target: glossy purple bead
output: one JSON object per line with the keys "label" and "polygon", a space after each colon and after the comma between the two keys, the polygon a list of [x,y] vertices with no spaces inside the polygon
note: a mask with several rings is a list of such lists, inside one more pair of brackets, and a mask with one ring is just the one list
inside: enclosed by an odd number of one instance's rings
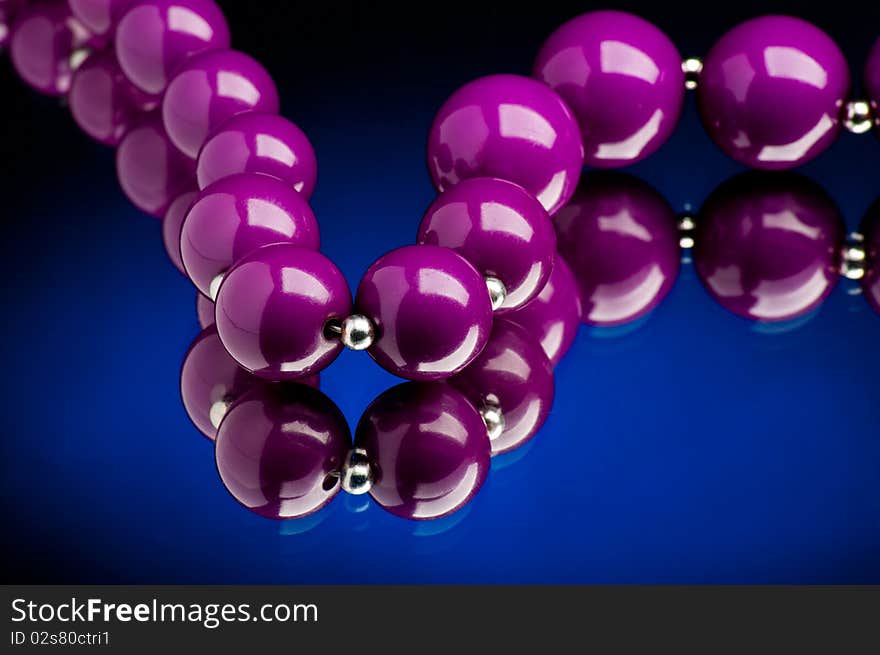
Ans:
{"label": "glossy purple bead", "polygon": [[246,508],[266,518],[279,519],[301,518],[324,507],[341,490],[338,473],[351,443],[351,434],[345,419],[336,405],[324,394],[306,385],[261,385],[233,404],[222,423],[216,439],[215,455],[218,471],[224,484],[234,498]]}
{"label": "glossy purple bead", "polygon": [[4,48],[7,44],[9,40],[13,23],[16,16],[27,3],[26,0],[0,0],[0,48]]}
{"label": "glossy purple bead", "polygon": [[142,121],[127,132],[120,142],[116,152],[116,167],[118,180],[125,194],[134,205],[143,211],[156,217],[162,217],[173,200],[195,185],[195,162],[184,155],[168,139],[158,112],[143,117]]}
{"label": "glossy purple bead", "polygon": [[740,316],[754,320],[777,321],[792,319],[816,308],[831,291],[839,276],[840,257],[844,236],[843,221],[834,203],[818,185],[798,175],[746,174],[733,178],[714,191],[703,206],[697,224],[693,257],[697,272],[707,289],[723,307]]}
{"label": "glossy purple bead", "polygon": [[583,312],[583,307],[578,287],[574,275],[562,256],[556,256],[549,279],[537,297],[519,309],[504,317],[521,325],[539,342],[550,361],[555,366],[569,350],[578,332]]}
{"label": "glossy purple bead", "polygon": [[865,239],[864,243],[867,257],[867,271],[861,282],[864,294],[869,304],[876,312],[880,314],[880,199],[872,205],[861,224],[860,231]]}
{"label": "glossy purple bead", "polygon": [[198,292],[196,294],[196,309],[198,322],[201,328],[205,329],[215,324],[215,306],[213,301],[209,298]]}
{"label": "glossy purple bead", "polygon": [[244,111],[254,111],[278,113],[280,104],[277,89],[273,81],[262,65],[246,54],[232,50],[217,50],[191,58],[178,68],[169,82],[162,101],[162,112],[164,124],[169,137],[181,151],[195,159],[210,133],[228,119]]}
{"label": "glossy purple bead", "polygon": [[44,2],[23,7],[16,15],[10,38],[10,55],[13,66],[21,79],[39,93],[55,96],[65,95],[69,89],[73,72],[71,64],[71,53],[87,42],[90,36],[80,22],[73,18],[65,2]]}
{"label": "glossy purple bead", "polygon": [[217,296],[215,315],[218,332],[227,350],[243,367],[261,377],[273,380],[287,380],[313,375],[327,366],[336,358],[343,347],[341,340],[325,334],[326,324],[332,319],[340,320],[351,314],[351,295],[344,277],[337,267],[320,253],[288,243],[263,246],[240,260],[225,275]]}
{"label": "glossy purple bead", "polygon": [[310,207],[302,196],[280,180],[259,174],[245,173],[224,178],[201,191],[193,201],[184,221],[180,237],[181,256],[186,273],[202,294],[212,296],[211,285],[215,278],[222,274],[236,262],[260,247],[272,243],[289,243],[316,251],[320,245],[318,223]]}
{"label": "glossy purple bead", "polygon": [[197,177],[200,188],[204,188],[215,181],[236,173],[261,173],[278,178],[291,186],[308,200],[314,191],[317,179],[317,163],[314,149],[306,136],[295,124],[278,115],[255,112],[245,112],[231,118],[214,131],[202,147],[197,160]]}
{"label": "glossy purple bead", "polygon": [[434,380],[449,377],[466,367],[484,347],[491,331],[492,311],[488,292],[483,278],[469,262],[450,249],[436,246],[407,246],[387,253],[372,265],[361,280],[356,297],[357,312],[370,318],[376,326],[377,338],[367,352],[384,368],[401,377],[417,380]]}
{"label": "glossy purple bead", "polygon": [[130,83],[123,74],[111,49],[95,52],[86,59],[73,75],[68,96],[68,101],[72,116],[79,127],[92,138],[107,145],[116,146],[128,130],[142,119],[145,112],[155,108],[154,102]]}
{"label": "glossy purple bead", "polygon": [[681,56],[673,43],[660,29],[640,17],[620,11],[605,10],[586,13],[569,21],[556,30],[542,46],[534,66],[534,76],[552,87],[569,105],[577,118],[583,140],[585,165],[603,168],[624,166],[640,161],[657,150],[673,131],[681,112],[685,90]]}
{"label": "glossy purple bead", "polygon": [[100,37],[109,38],[113,33],[120,19],[126,10],[133,4],[134,0],[67,0],[72,13],[92,34]]}
{"label": "glossy purple bead", "polygon": [[490,445],[485,426],[477,410],[460,392],[444,383],[409,382],[391,388],[374,400],[361,417],[354,436],[356,445],[365,449],[375,468],[375,480],[370,493],[380,506],[398,517],[420,520],[436,519],[454,512],[471,500],[485,480],[490,464]]}
{"label": "glossy purple bead", "polygon": [[176,68],[193,55],[212,50],[229,48],[230,34],[225,18],[216,3],[211,0],[141,0],[125,12],[119,21],[115,33],[114,42],[121,67],[131,82],[147,93],[158,96],[163,92]]}
{"label": "glossy purple bead", "polygon": [[840,112],[851,88],[848,66],[843,54],[831,38],[817,27],[801,19],[787,16],[764,16],[747,21],[733,28],[718,41],[705,58],[697,89],[699,109],[709,134],[725,153],[747,166],[763,169],[785,169],[803,164],[825,150],[835,139],[841,129]]}
{"label": "glossy purple bead", "polygon": [[442,191],[464,179],[475,177],[497,177],[519,184],[536,197],[550,214],[554,214],[569,198],[575,189],[583,163],[583,148],[577,123],[571,111],[553,90],[536,80],[514,75],[493,75],[475,80],[459,88],[442,106],[435,118],[429,134],[427,153],[429,170],[436,188]]}
{"label": "glossy purple bead", "polygon": [[874,113],[875,127],[875,133],[880,137],[880,37],[875,42],[869,54],[864,71],[863,85]]}
{"label": "glossy purple bead", "polygon": [[488,343],[476,360],[461,373],[449,379],[449,383],[458,389],[478,408],[490,402],[500,407],[505,423],[502,434],[491,441],[492,454],[498,454],[518,448],[536,434],[548,417],[554,398],[554,379],[552,365],[537,340],[524,327],[504,319],[496,319]]}
{"label": "glossy purple bead", "polygon": [[182,273],[186,275],[181,256],[181,230],[188,211],[198,193],[194,188],[180,194],[169,206],[162,220],[162,231],[163,245],[172,264]]}
{"label": "glossy purple bead", "polygon": [[184,359],[181,371],[180,386],[183,405],[188,416],[199,431],[209,439],[214,440],[221,421],[225,415],[229,405],[260,382],[258,378],[245,371],[229,356],[219,338],[215,328],[211,326],[203,330],[191,345]]}
{"label": "glossy purple bead", "polygon": [[617,173],[592,173],[584,177],[572,201],[555,217],[559,251],[565,258],[578,282],[583,306],[582,322],[593,325],[608,326],[626,323],[647,314],[663,299],[673,286],[679,270],[680,251],[676,217],[666,201],[650,186],[633,177]]}
{"label": "glossy purple bead", "polygon": [[451,248],[468,260],[483,276],[495,276],[504,283],[508,294],[499,312],[521,306],[536,296],[548,279],[556,250],[556,239],[552,223],[547,213],[537,200],[520,186],[499,178],[471,178],[461,182],[443,192],[431,205],[422,219],[417,238],[418,243]]}

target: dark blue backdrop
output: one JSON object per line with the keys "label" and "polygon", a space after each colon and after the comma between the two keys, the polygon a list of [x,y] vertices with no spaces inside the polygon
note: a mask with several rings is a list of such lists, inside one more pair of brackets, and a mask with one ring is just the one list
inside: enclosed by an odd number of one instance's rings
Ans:
{"label": "dark blue backdrop", "polygon": [[[495,461],[489,480],[471,507],[440,522],[415,524],[393,518],[365,499],[341,497],[316,516],[290,524],[265,521],[240,508],[220,485],[209,443],[190,424],[179,401],[178,374],[183,352],[197,332],[193,287],[167,262],[156,221],[137,212],[122,196],[113,174],[112,153],[88,142],[56,102],[38,98],[17,82],[2,62],[4,158],[12,169],[5,175],[0,342],[3,366],[2,499],[5,579],[18,581],[351,583],[502,582],[667,583],[880,583],[880,318],[843,282],[819,311],[786,331],[762,330],[718,308],[687,265],[670,296],[646,321],[608,333],[583,328],[571,352],[557,370],[557,397],[551,418],[527,448]],[[529,16],[486,10],[464,28],[454,17],[393,28],[391,9],[379,17],[330,13],[298,23],[296,13],[230,11],[234,45],[259,57],[280,82],[284,112],[308,133],[318,152],[321,179],[312,203],[322,225],[323,250],[343,269],[353,288],[365,267],[382,252],[414,239],[416,225],[433,194],[423,163],[425,135],[434,111],[457,84],[490,72],[525,72],[541,38],[566,17],[590,8],[582,4]],[[690,97],[679,129],[661,152],[630,171],[656,186],[676,209],[699,205],[712,189],[738,170],[703,135]],[[880,191],[880,142],[848,134],[803,171],[830,191],[852,230]],[[353,423],[370,400],[394,381],[362,353],[347,352],[323,375],[323,387]],[[689,54],[702,52],[726,26],[757,11],[739,7],[698,21],[687,7],[648,12]],[[811,15],[845,45],[856,74],[880,20],[863,22]],[[298,24],[309,38],[295,39]]]}

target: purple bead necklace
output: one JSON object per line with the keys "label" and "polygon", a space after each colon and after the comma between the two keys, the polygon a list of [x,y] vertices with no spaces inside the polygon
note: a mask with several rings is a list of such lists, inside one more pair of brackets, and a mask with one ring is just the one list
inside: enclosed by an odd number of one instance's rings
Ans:
{"label": "purple bead necklace", "polygon": [[[534,435],[547,418],[554,393],[553,367],[570,347],[580,322],[611,326],[635,320],[655,307],[674,284],[683,248],[693,244],[697,271],[712,296],[736,314],[763,321],[787,320],[809,311],[823,300],[841,273],[862,281],[870,302],[879,307],[880,230],[873,219],[848,244],[833,202],[799,178],[763,178],[744,192],[736,179],[712,195],[698,223],[680,221],[656,191],[622,174],[589,174],[579,183],[584,165],[609,169],[633,164],[657,150],[675,128],[687,89],[695,89],[704,126],[723,152],[750,167],[769,170],[795,167],[825,151],[844,127],[853,132],[880,131],[880,39],[866,62],[863,100],[852,98],[847,64],[837,45],[820,29],[796,17],[766,16],[745,22],[722,36],[703,61],[682,58],[666,34],[640,17],[617,11],[593,11],[567,22],[546,39],[530,77],[497,74],[472,81],[454,92],[438,111],[428,136],[427,166],[439,194],[420,221],[415,244],[382,255],[365,273],[354,296],[336,265],[320,253],[319,225],[308,203],[318,178],[315,151],[300,128],[281,116],[276,84],[258,61],[230,47],[230,32],[221,10],[210,0],[81,0],[34,2],[0,0],[0,46],[8,42],[14,69],[42,94],[66,95],[75,122],[92,138],[116,148],[117,175],[124,193],[140,209],[163,220],[162,235],[171,260],[196,285],[201,333],[186,356],[180,380],[184,404],[195,425],[213,441],[222,482],[242,505],[268,518],[297,518],[318,510],[339,492],[368,493],[388,512],[411,519],[438,518],[460,509],[481,488],[492,455],[519,447]],[[317,376],[345,347],[366,351],[381,367],[409,381],[385,392],[366,409],[353,438],[337,406],[317,389]]]}

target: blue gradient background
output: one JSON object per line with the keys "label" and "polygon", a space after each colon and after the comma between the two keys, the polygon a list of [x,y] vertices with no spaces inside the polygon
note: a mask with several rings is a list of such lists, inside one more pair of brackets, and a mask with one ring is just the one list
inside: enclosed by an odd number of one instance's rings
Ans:
{"label": "blue gradient background", "polygon": [[[817,313],[783,330],[763,330],[724,311],[704,292],[691,266],[685,266],[673,292],[648,319],[618,331],[582,330],[569,356],[557,367],[557,399],[545,428],[526,448],[494,461],[490,478],[473,503],[458,515],[430,524],[397,520],[366,499],[339,496],[325,511],[298,522],[276,523],[253,516],[232,501],[217,477],[210,443],[191,426],[179,401],[178,376],[183,353],[197,333],[194,288],[167,262],[157,222],[130,206],[116,184],[111,152],[87,141],[56,101],[38,97],[18,83],[4,58],[0,82],[6,114],[1,127],[8,171],[0,180],[4,203],[0,344],[3,365],[2,500],[4,580],[26,582],[279,583],[880,583],[880,320],[844,281]],[[307,132],[319,153],[320,181],[312,203],[321,223],[323,251],[339,264],[354,289],[361,272],[381,253],[414,240],[417,222],[434,194],[424,166],[424,140],[434,111],[455,87],[477,75],[527,71],[543,35],[590,5],[555,3],[529,14],[473,5],[450,7],[432,20],[359,5],[307,10],[302,3],[249,9],[228,4],[234,45],[260,58],[280,83],[283,111]],[[713,188],[740,170],[704,136],[690,96],[679,129],[660,153],[629,171],[655,186],[677,211],[699,205]],[[880,191],[880,142],[846,133],[829,152],[802,170],[834,196],[852,230]],[[669,33],[685,54],[702,53],[730,24],[769,9],[768,3],[737,3],[737,7],[706,12],[681,4],[643,12]],[[372,398],[396,381],[362,353],[347,352],[323,375],[322,388],[339,404],[352,425]],[[826,14],[807,15],[839,39],[857,75],[880,21],[830,8]]]}

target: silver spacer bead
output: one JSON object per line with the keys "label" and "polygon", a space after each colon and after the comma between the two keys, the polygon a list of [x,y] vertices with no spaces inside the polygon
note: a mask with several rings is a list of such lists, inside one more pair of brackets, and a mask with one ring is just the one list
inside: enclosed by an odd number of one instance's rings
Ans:
{"label": "silver spacer bead", "polygon": [[225,275],[225,270],[215,276],[211,281],[209,287],[209,296],[212,301],[216,303],[217,296]]}
{"label": "silver spacer bead", "polygon": [[865,248],[863,235],[856,233],[851,233],[843,249],[841,259],[841,275],[851,280],[859,280],[863,278],[867,271],[867,253]]}
{"label": "silver spacer bead", "polygon": [[682,71],[685,76],[685,88],[688,90],[692,90],[697,89],[699,77],[703,68],[703,61],[699,58],[688,58],[682,61]]}
{"label": "silver spacer bead", "polygon": [[491,304],[492,310],[496,311],[501,308],[507,297],[507,289],[503,282],[499,279],[493,276],[485,276],[485,281]]}
{"label": "silver spacer bead", "polygon": [[368,349],[375,342],[375,327],[373,323],[368,317],[358,314],[353,314],[341,320],[333,319],[326,324],[325,331],[328,337],[337,336],[347,348],[358,351]]}
{"label": "silver spacer bead", "polygon": [[91,53],[91,49],[86,47],[81,47],[73,50],[68,58],[68,64],[71,72],[75,72],[89,56]]}
{"label": "silver spacer bead", "polygon": [[493,402],[488,399],[479,409],[480,414],[486,427],[490,441],[496,440],[504,431],[506,426],[504,417],[501,409],[497,402]]}
{"label": "silver spacer bead", "polygon": [[355,447],[349,451],[343,463],[340,476],[342,489],[351,495],[360,495],[368,493],[371,489],[374,479],[374,471],[366,452],[363,448]]}
{"label": "silver spacer bead", "polygon": [[696,226],[695,220],[689,215],[682,215],[678,221],[679,241],[680,247],[684,250],[693,248],[695,244],[694,233]]}
{"label": "silver spacer bead", "polygon": [[867,101],[859,100],[851,100],[844,106],[843,123],[847,130],[855,134],[863,134],[871,130],[874,124],[874,118],[871,106]]}
{"label": "silver spacer bead", "polygon": [[219,429],[220,424],[228,411],[232,403],[231,398],[223,397],[212,404],[209,410],[209,419],[212,425],[215,429]]}

